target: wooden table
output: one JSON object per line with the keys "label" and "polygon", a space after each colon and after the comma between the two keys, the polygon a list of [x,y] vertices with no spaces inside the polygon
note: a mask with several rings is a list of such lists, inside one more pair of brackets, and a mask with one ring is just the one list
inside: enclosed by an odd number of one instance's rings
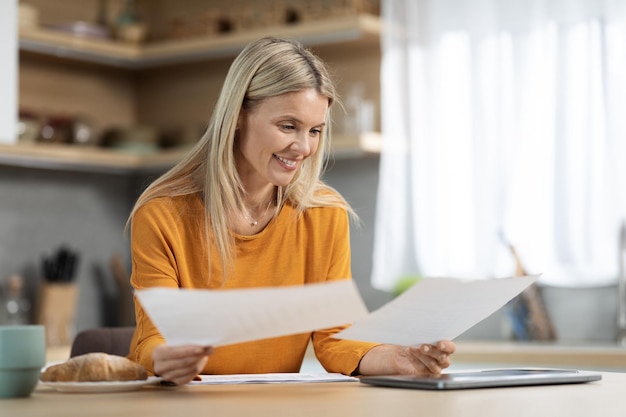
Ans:
{"label": "wooden table", "polygon": [[60,393],[41,386],[28,398],[0,400],[0,415],[9,417],[31,417],[114,416],[118,417],[205,416],[303,417],[350,416],[369,417],[410,416],[479,417],[553,416],[582,417],[596,416],[609,417],[626,415],[626,373],[603,373],[603,380],[586,384],[466,390],[443,392],[375,387],[353,382],[321,383],[260,384],[186,386],[170,388],[157,386],[143,388],[138,391],[119,393]]}

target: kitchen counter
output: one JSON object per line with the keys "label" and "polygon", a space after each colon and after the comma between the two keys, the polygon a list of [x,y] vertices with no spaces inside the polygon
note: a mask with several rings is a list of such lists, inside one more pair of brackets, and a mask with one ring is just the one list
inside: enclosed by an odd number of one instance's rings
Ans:
{"label": "kitchen counter", "polygon": [[578,343],[554,342],[541,343],[537,342],[459,341],[457,345],[457,351],[453,356],[453,366],[466,367],[488,367],[508,366],[521,367],[525,366],[548,367],[564,367],[582,369],[600,369],[610,371],[626,372],[626,348],[617,344],[612,345],[608,343]]}
{"label": "kitchen counter", "polygon": [[[547,343],[530,343],[499,341],[457,341],[457,350],[453,357],[453,363],[452,368],[521,367],[554,367],[626,372],[626,348],[618,345],[601,344]],[[65,361],[69,358],[70,346],[47,347],[47,362],[52,363]],[[323,369],[315,357],[312,347],[308,347],[303,365],[302,372],[323,372]]]}

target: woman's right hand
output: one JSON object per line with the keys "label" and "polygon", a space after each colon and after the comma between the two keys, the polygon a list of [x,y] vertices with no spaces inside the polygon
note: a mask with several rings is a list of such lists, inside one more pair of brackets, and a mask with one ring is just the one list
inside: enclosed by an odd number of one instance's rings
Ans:
{"label": "woman's right hand", "polygon": [[165,381],[171,382],[177,385],[183,385],[193,380],[201,372],[205,365],[209,355],[213,352],[213,347],[209,346],[196,346],[192,345],[180,346],[171,346],[164,344],[155,348],[152,354],[154,372]]}

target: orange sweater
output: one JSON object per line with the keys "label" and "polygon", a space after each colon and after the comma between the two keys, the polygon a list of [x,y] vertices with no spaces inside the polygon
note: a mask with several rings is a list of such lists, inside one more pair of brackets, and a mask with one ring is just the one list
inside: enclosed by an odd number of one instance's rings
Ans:
{"label": "orange sweater", "polygon": [[[349,224],[346,211],[338,208],[310,208],[298,219],[292,206],[286,204],[277,217],[261,232],[252,236],[237,236],[234,269],[222,286],[222,271],[216,250],[211,250],[211,275],[207,273],[206,252],[203,248],[204,206],[198,194],[182,197],[153,199],[138,210],[134,217],[131,230],[132,269],[131,284],[136,290],[155,286],[208,289],[297,285],[350,278]],[[299,372],[307,346],[311,338],[318,359],[327,371],[351,374],[358,366],[360,359],[375,344],[335,339],[330,337],[341,328],[326,330],[218,347],[209,358],[202,373],[209,374]],[[152,350],[164,341],[136,299],[135,304],[137,325],[129,356],[153,373]],[[210,329],[211,317],[194,317],[189,320],[204,320]]]}

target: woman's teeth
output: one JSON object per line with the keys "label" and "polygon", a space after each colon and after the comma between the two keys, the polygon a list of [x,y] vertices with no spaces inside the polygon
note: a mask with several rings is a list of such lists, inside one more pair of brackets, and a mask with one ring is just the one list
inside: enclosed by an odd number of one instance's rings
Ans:
{"label": "woman's teeth", "polygon": [[283,163],[289,166],[294,166],[296,165],[296,161],[292,160],[289,160],[281,157],[275,154],[274,155],[275,157]]}

